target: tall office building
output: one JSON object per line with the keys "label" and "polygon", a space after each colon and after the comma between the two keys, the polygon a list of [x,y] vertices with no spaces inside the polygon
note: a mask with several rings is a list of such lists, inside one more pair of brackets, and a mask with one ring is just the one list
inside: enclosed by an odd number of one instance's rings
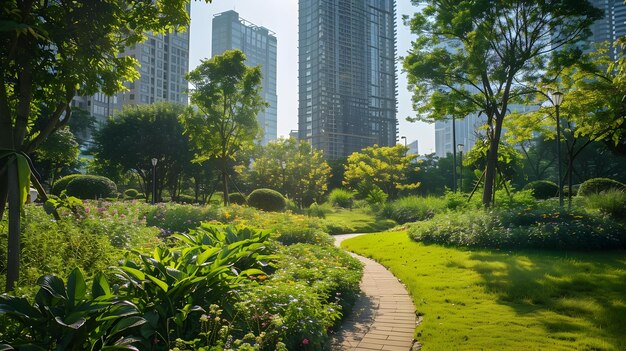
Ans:
{"label": "tall office building", "polygon": [[587,40],[590,44],[608,42],[611,46],[610,55],[612,59],[616,59],[622,50],[618,47],[614,47],[616,40],[621,37],[626,36],[626,5],[623,0],[591,0],[592,4],[596,7],[604,11],[604,17],[596,22],[590,27],[592,34]]}
{"label": "tall office building", "polygon": [[258,121],[263,130],[262,145],[266,145],[269,141],[277,139],[277,41],[275,33],[266,28],[257,26],[239,17],[238,13],[234,11],[227,11],[214,16],[212,24],[212,56],[217,55],[232,49],[240,49],[247,56],[246,65],[251,66],[261,66],[263,78],[262,87],[262,96],[269,106],[257,116]]}
{"label": "tall office building", "polygon": [[395,65],[396,45],[395,0],[299,0],[299,138],[308,141],[316,148],[323,150],[327,158],[332,159],[345,156],[370,145],[393,146],[397,141],[396,98],[397,90]]}

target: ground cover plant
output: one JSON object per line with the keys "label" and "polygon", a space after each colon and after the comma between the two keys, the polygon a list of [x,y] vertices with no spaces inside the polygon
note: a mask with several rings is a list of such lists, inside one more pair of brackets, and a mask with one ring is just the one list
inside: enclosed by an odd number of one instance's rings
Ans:
{"label": "ground cover plant", "polygon": [[580,252],[526,251],[509,252],[489,250],[472,250],[429,245],[411,241],[405,231],[367,235],[344,241],[341,246],[357,253],[374,259],[390,269],[407,287],[411,294],[422,322],[416,329],[416,338],[426,350],[522,350],[626,350],[626,305],[623,298],[626,293],[626,253],[622,251],[591,253]]}
{"label": "ground cover plant", "polygon": [[[61,220],[55,222],[40,206],[26,206],[23,242],[28,254],[23,255],[24,274],[15,295],[3,295],[0,301],[0,344],[23,345],[33,343],[45,348],[101,349],[106,346],[122,349],[160,349],[197,350],[203,348],[215,350],[321,350],[327,347],[329,332],[350,309],[359,291],[361,267],[358,261],[332,246],[332,239],[317,218],[281,212],[263,212],[247,206],[199,206],[168,204],[153,206],[137,201],[112,202],[75,200],[70,207],[70,201],[60,201]],[[0,221],[0,243],[6,239],[6,223]],[[82,288],[92,285],[92,291]]]}

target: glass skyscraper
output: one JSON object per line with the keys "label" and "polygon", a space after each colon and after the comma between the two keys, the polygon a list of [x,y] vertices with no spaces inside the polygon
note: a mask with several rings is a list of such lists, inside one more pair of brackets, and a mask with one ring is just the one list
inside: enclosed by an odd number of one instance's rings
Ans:
{"label": "glass skyscraper", "polygon": [[299,0],[299,138],[310,142],[315,148],[323,150],[327,158],[332,159],[346,156],[370,145],[393,146],[397,141],[396,98],[397,92],[395,63],[396,49],[395,0]]}
{"label": "glass skyscraper", "polygon": [[256,117],[263,130],[263,138],[261,144],[266,145],[269,141],[277,139],[277,39],[274,33],[266,28],[257,26],[240,18],[238,13],[234,11],[227,11],[214,16],[212,24],[212,56],[217,55],[232,49],[240,49],[247,57],[246,66],[261,66],[263,78],[262,87],[262,96],[269,106]]}
{"label": "glass skyscraper", "polygon": [[617,39],[626,35],[626,5],[623,0],[591,0],[592,4],[596,7],[604,11],[604,17],[593,24],[590,28],[592,32],[592,36],[587,39],[590,43],[597,43],[608,42],[611,47],[609,54],[613,60],[620,56],[621,48],[613,46]]}

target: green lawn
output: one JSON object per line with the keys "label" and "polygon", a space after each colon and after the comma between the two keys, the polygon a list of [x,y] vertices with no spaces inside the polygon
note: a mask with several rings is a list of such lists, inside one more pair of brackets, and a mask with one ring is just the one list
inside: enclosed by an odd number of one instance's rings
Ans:
{"label": "green lawn", "polygon": [[383,231],[393,227],[397,225],[395,221],[388,219],[379,219],[368,209],[357,208],[350,210],[349,209],[335,208],[332,213],[326,215],[327,222],[332,223],[333,227],[331,230],[332,234],[347,233],[367,233]]}
{"label": "green lawn", "polygon": [[405,232],[366,235],[345,241],[342,245],[349,250],[374,259],[387,267],[406,284],[413,297],[418,313],[423,315],[423,322],[416,330],[416,338],[426,350],[626,350],[626,252],[576,253],[530,251],[508,252],[448,248],[434,245],[426,245],[409,240]]}

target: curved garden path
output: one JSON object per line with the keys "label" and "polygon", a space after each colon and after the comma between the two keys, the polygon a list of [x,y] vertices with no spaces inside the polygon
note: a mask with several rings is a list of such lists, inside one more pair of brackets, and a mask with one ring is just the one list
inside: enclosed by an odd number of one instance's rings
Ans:
{"label": "curved garden path", "polygon": [[[332,339],[332,349],[336,351],[370,351],[375,350],[406,351],[419,349],[419,343],[414,344],[413,335],[417,321],[414,306],[411,298],[404,286],[386,269],[378,263],[370,259],[350,253],[364,264],[364,274],[361,283],[362,292],[354,307],[352,314],[343,323],[339,332]],[[335,243],[338,247],[342,241],[361,234],[335,235]]]}

